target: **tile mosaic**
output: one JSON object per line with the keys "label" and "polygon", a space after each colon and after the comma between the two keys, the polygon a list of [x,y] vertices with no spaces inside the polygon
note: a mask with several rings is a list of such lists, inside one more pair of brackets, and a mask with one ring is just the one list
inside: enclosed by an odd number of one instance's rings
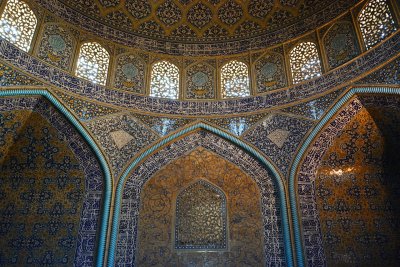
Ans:
{"label": "tile mosaic", "polygon": [[221,101],[180,101],[155,98],[136,95],[121,91],[103,87],[80,79],[47,64],[29,55],[18,49],[3,39],[0,39],[0,57],[7,62],[43,80],[45,80],[53,85],[95,100],[128,108],[150,112],[165,114],[184,115],[217,115],[260,111],[267,108],[275,107],[279,105],[286,104],[306,98],[316,94],[321,94],[334,88],[341,84],[348,84],[356,80],[358,76],[385,63],[388,59],[398,55],[398,51],[400,51],[400,33],[394,33],[392,37],[387,39],[378,46],[369,50],[362,56],[329,72],[322,76],[301,84],[296,85],[283,90],[273,91],[266,95],[246,98]]}
{"label": "tile mosaic", "polygon": [[244,134],[243,138],[247,141],[254,145],[259,149],[276,164],[281,171],[286,175],[291,161],[297,148],[300,144],[308,130],[315,124],[311,121],[287,116],[282,114],[274,113],[261,120],[254,128]]}
{"label": "tile mosaic", "polygon": [[[29,111],[40,116],[50,124],[56,136],[56,140],[61,140],[73,152],[76,161],[71,162],[64,158],[60,163],[57,168],[60,172],[72,168],[73,164],[78,163],[80,169],[84,174],[84,189],[80,194],[79,201],[83,208],[81,213],[79,213],[80,219],[78,232],[75,237],[71,236],[64,240],[62,244],[72,249],[69,245],[76,242],[76,246],[74,250],[74,258],[67,258],[68,262],[78,266],[92,266],[94,262],[95,247],[93,243],[97,236],[102,203],[103,185],[103,174],[100,166],[95,156],[90,148],[81,136],[61,114],[47,101],[39,97],[8,97],[4,98],[0,98],[0,113],[9,112]],[[40,265],[45,264],[56,264],[55,259],[51,255],[56,256],[49,250],[40,261]],[[51,149],[43,155],[51,161],[53,155],[59,151],[48,147]],[[29,149],[27,154],[30,159],[40,155],[35,150]],[[31,135],[29,135],[34,145],[38,142],[47,142],[47,138],[36,139]],[[39,265],[39,262],[34,263]],[[24,157],[18,157],[19,159]]]}
{"label": "tile mosaic", "polygon": [[240,136],[259,121],[260,120],[266,116],[267,116],[267,113],[261,113],[263,114],[258,114],[245,116],[226,118],[205,119],[205,121],[207,121],[220,127],[238,136]]}
{"label": "tile mosaic", "polygon": [[0,86],[7,86],[26,85],[33,86],[38,85],[42,85],[42,83],[31,78],[26,75],[22,74],[23,73],[17,71],[13,68],[0,62]]}
{"label": "tile mosaic", "polygon": [[140,196],[143,185],[150,178],[163,166],[183,156],[199,146],[211,151],[235,164],[248,173],[255,180],[259,187],[261,193],[262,211],[264,218],[264,247],[266,258],[266,265],[275,266],[285,266],[285,262],[283,246],[283,240],[278,196],[269,172],[257,161],[245,152],[223,139],[205,131],[197,131],[175,142],[168,145],[149,157],[146,161],[135,169],[126,182],[122,198],[117,246],[116,265],[134,265],[137,246],[137,231],[138,215]]}
{"label": "tile mosaic", "polygon": [[[127,164],[129,160],[135,157],[138,151],[157,140],[158,136],[149,129],[141,122],[130,114],[115,114],[104,118],[100,118],[86,122],[88,128],[99,142],[105,151],[109,159],[115,178],[120,174],[125,164]],[[115,142],[115,132],[120,132],[124,132],[123,136],[127,137],[127,135],[132,136],[126,139]],[[122,141],[125,143],[127,140],[131,140],[119,149],[117,145],[122,145]]]}
{"label": "tile mosaic", "polygon": [[283,109],[282,111],[302,116],[315,120],[316,120],[320,119],[325,112],[345,89],[339,89],[334,92],[313,100],[308,102],[297,105],[287,108]]}
{"label": "tile mosaic", "polygon": [[84,121],[88,121],[95,118],[116,113],[120,112],[120,110],[112,108],[89,101],[85,100],[69,95],[57,90],[53,90],[60,99],[69,107],[73,110],[80,120]]}

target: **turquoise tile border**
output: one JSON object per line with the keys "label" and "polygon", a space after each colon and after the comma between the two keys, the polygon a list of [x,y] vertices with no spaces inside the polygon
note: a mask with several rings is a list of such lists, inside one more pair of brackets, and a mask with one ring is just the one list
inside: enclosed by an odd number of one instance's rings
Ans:
{"label": "turquoise tile border", "polygon": [[155,144],[137,157],[128,167],[124,172],[120,178],[117,186],[114,207],[114,211],[112,219],[112,224],[110,242],[107,266],[110,267],[114,266],[115,257],[118,234],[118,226],[120,214],[121,201],[124,185],[131,171],[138,166],[141,161],[148,156],[166,144],[177,139],[182,136],[192,131],[199,129],[203,129],[215,134],[222,138],[231,142],[250,154],[251,155],[258,160],[272,172],[279,194],[283,228],[285,256],[288,267],[293,267],[293,259],[289,225],[288,212],[286,201],[287,201],[283,180],[275,167],[270,161],[249,145],[237,138],[223,131],[204,123],[197,123],[186,128],[176,133],[171,135]]}
{"label": "turquoise tile border", "polygon": [[298,169],[300,162],[308,148],[318,134],[338,111],[354,96],[358,94],[400,94],[400,88],[371,87],[365,87],[361,88],[353,88],[348,91],[326,114],[319,122],[308,136],[302,145],[296,156],[291,168],[289,179],[289,199],[290,203],[294,236],[295,250],[298,267],[305,267],[305,261],[303,249],[303,245],[297,207],[296,181],[295,181],[297,169]]}
{"label": "turquoise tile border", "polygon": [[100,267],[104,265],[104,259],[106,247],[108,224],[108,220],[110,213],[112,186],[112,182],[111,173],[107,163],[100,149],[86,130],[76,118],[47,90],[41,89],[25,89],[23,90],[14,89],[10,90],[4,90],[0,91],[0,97],[15,96],[43,96],[55,106],[67,119],[81,135],[95,153],[96,156],[99,161],[105,177],[104,178],[103,208],[101,218],[101,222],[98,241],[96,260],[96,266]]}

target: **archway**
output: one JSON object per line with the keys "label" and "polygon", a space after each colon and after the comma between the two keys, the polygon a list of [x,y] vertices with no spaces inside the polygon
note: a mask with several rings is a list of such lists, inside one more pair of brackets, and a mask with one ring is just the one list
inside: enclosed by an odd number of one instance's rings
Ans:
{"label": "archway", "polygon": [[[324,221],[324,232],[321,237],[321,226],[320,215],[330,210],[345,212],[349,205],[345,202],[337,203],[336,207],[323,202],[331,196],[341,199],[330,188],[326,188],[326,184],[332,182],[331,177],[344,177],[346,172],[352,175],[352,180],[355,181],[354,187],[358,193],[347,191],[350,195],[346,198],[355,200],[357,209],[364,212],[358,219],[341,216],[342,227],[348,227],[349,221],[356,220],[368,226],[370,222],[364,223],[366,217],[379,218],[370,211],[363,211],[368,208],[358,203],[360,196],[359,187],[363,186],[363,190],[369,186],[358,184],[356,177],[363,173],[367,175],[368,169],[375,169],[375,174],[377,166],[367,166],[355,157],[370,157],[360,155],[358,151],[373,153],[375,158],[375,162],[380,162],[378,168],[386,167],[381,164],[383,159],[383,150],[387,151],[389,143],[396,148],[396,142],[389,140],[393,138],[394,132],[398,131],[397,125],[391,132],[388,123],[382,123],[387,119],[382,119],[383,110],[390,108],[395,111],[399,106],[398,100],[399,90],[395,88],[353,88],[342,97],[313,130],[305,141],[297,155],[291,170],[289,185],[290,200],[293,222],[297,257],[299,266],[303,266],[306,260],[310,266],[326,265],[327,261],[324,245],[329,243],[334,244],[341,239],[331,232],[327,231],[326,224],[332,230],[336,222],[334,217],[328,221]],[[335,259],[335,264],[351,264],[360,256],[355,253],[346,255],[338,250],[334,251],[330,248],[328,263]],[[364,233],[364,238],[361,233],[356,237],[351,235],[353,242],[357,241],[369,243],[371,248],[377,244],[371,244],[371,239],[379,240],[377,236],[373,237],[371,230]],[[339,158],[346,154],[347,160],[338,160],[342,162],[335,168],[321,168],[321,164],[328,166],[338,158],[334,148],[341,150]],[[325,172],[329,172],[324,182],[315,180]],[[375,150],[370,148],[385,143],[385,147]],[[347,139],[348,134],[355,130],[360,131],[354,133],[351,140]],[[368,140],[376,138],[375,144],[371,146]],[[341,179],[336,179],[336,187],[345,186],[337,181]],[[350,165],[356,162],[361,165],[356,168]],[[366,255],[371,263],[374,256]],[[358,140],[361,135],[368,141]],[[334,140],[342,136],[341,143]],[[379,183],[373,187],[382,187],[382,183]],[[356,121],[363,117],[364,122]],[[369,128],[368,131],[364,128],[367,124]],[[395,120],[391,119],[392,126]],[[380,217],[385,218],[385,214]],[[348,246],[348,251],[352,250]]]}
{"label": "archway", "polygon": [[[24,132],[24,127],[32,133],[19,135],[25,140],[19,144],[9,144],[17,148],[9,156],[5,155],[5,168],[11,176],[14,167],[18,169],[16,173],[22,181],[26,180],[37,185],[30,188],[22,188],[23,192],[19,197],[24,196],[26,211],[34,210],[39,212],[41,220],[34,224],[30,223],[26,230],[26,236],[20,236],[16,238],[15,248],[31,250],[32,243],[37,245],[39,250],[42,243],[51,246],[45,239],[35,238],[35,234],[28,234],[39,230],[46,231],[51,244],[54,233],[60,230],[65,235],[55,240],[56,245],[74,252],[55,258],[52,248],[38,258],[24,255],[34,264],[70,264],[80,265],[85,264],[103,266],[109,208],[111,197],[111,178],[107,164],[100,150],[83,127],[65,107],[46,90],[0,90],[1,111],[9,115],[8,125],[16,125]],[[25,153],[25,155],[18,155],[18,159],[24,159],[26,163],[14,164],[15,153]],[[63,229],[64,221],[73,220],[68,225],[72,227]],[[70,192],[64,196],[59,195],[61,189]],[[15,262],[11,255],[6,255],[10,257],[10,263]],[[76,174],[76,179],[71,179],[70,175]],[[37,173],[34,168],[38,168],[43,171]],[[37,176],[41,179],[27,179]],[[19,138],[16,130],[15,141]],[[12,138],[8,138],[6,142],[11,142]],[[28,118],[35,119],[30,122]],[[26,146],[28,138],[30,143]],[[97,238],[98,244],[94,243]],[[15,233],[20,235],[25,233]]]}
{"label": "archway", "polygon": [[[252,148],[236,138],[206,124],[200,123],[188,127],[178,133],[172,135],[158,143],[133,162],[120,180],[118,185],[113,219],[112,242],[108,262],[109,267],[120,262],[133,264],[136,249],[137,225],[137,210],[142,184],[153,175],[160,167],[165,165],[172,160],[181,156],[199,146],[203,147],[237,164],[254,178],[259,186],[262,196],[264,220],[266,236],[265,247],[267,262],[292,266],[290,240],[288,233],[288,227],[286,214],[285,194],[282,181],[275,177],[280,177],[273,166],[260,154]],[[142,160],[157,149],[159,149],[139,165]],[[279,235],[283,235],[283,245],[279,243]],[[272,169],[267,170],[266,166]]]}

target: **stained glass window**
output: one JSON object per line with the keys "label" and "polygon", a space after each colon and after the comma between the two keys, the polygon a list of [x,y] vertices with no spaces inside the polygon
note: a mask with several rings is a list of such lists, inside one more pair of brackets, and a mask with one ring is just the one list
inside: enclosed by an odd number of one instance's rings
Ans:
{"label": "stained glass window", "polygon": [[179,71],[178,67],[171,63],[167,61],[161,61],[154,64],[152,68],[151,76],[150,91],[151,96],[164,98],[177,99],[179,95]]}
{"label": "stained glass window", "polygon": [[76,75],[78,76],[99,84],[104,85],[106,84],[108,68],[109,64],[110,57],[108,52],[99,43],[93,42],[88,42],[90,43],[85,43],[81,46],[77,64]]}
{"label": "stained glass window", "polygon": [[292,75],[293,83],[297,83],[320,76],[322,72],[320,61],[316,44],[312,42],[304,42],[297,45],[291,50],[289,55],[290,59],[290,63]]}
{"label": "stained glass window", "polygon": [[221,190],[209,183],[203,180],[199,180],[181,192],[177,197],[176,210],[175,241],[175,249],[224,249],[227,247],[226,232],[227,228],[226,223],[226,198],[224,194]]}
{"label": "stained glass window", "polygon": [[221,69],[221,80],[222,96],[223,98],[238,97],[245,97],[250,95],[249,80],[249,74],[248,67],[245,63],[238,61],[234,60],[224,65]]}
{"label": "stained glass window", "polygon": [[4,38],[17,46],[21,49],[27,52],[29,51],[31,43],[37,23],[37,19],[35,15],[28,5],[25,2],[17,0],[8,0],[5,7],[4,11],[1,16],[0,21],[0,36]]}
{"label": "stained glass window", "polygon": [[363,37],[366,48],[368,49],[385,38],[390,34],[396,30],[396,26],[386,0],[371,0],[363,9],[359,14],[358,19]]}

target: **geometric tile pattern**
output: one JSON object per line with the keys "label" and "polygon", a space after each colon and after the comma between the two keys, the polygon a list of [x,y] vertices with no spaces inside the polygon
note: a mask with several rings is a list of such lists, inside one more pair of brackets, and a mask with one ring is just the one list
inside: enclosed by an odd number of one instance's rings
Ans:
{"label": "geometric tile pattern", "polygon": [[[262,232],[263,226],[260,203],[260,194],[257,186],[253,179],[237,166],[223,158],[199,146],[189,153],[167,164],[146,182],[141,193],[139,217],[138,255],[136,265],[148,265],[150,261],[154,265],[187,265],[192,264],[196,266],[213,265],[211,266],[238,265],[245,261],[249,266],[263,265],[264,257]],[[218,253],[207,253],[207,258],[198,251],[212,250]],[[203,213],[193,223],[184,223],[196,218],[196,213]],[[197,195],[192,190],[187,197],[188,189],[194,189],[201,192]],[[230,245],[228,251],[227,246],[228,232]],[[176,250],[168,250],[172,243]],[[175,225],[175,236],[170,230]],[[157,208],[154,211],[154,203],[158,203]],[[157,254],[160,250],[164,251],[163,255]],[[171,206],[176,208],[175,215]],[[238,191],[238,187],[247,189]],[[210,231],[214,233],[209,235],[205,233]],[[203,185],[216,186],[210,188]],[[210,222],[204,224],[204,219]],[[159,232],[165,233],[160,237]],[[231,215],[227,218],[227,211]],[[186,248],[186,252],[181,250]]]}
{"label": "geometric tile pattern", "polygon": [[307,132],[312,127],[313,122],[308,120],[304,120],[279,114],[271,114],[265,118],[243,136],[244,139],[254,145],[259,149],[276,164],[281,171],[286,175],[291,161],[298,146]]}
{"label": "geometric tile pattern", "polygon": [[289,107],[282,110],[284,112],[286,112],[306,117],[315,120],[319,120],[325,112],[332,104],[337,97],[342,93],[344,89],[340,89],[335,91],[334,92],[313,100],[308,102]]}
{"label": "geometric tile pattern", "polygon": [[299,166],[297,185],[298,202],[301,212],[302,231],[304,243],[304,248],[307,262],[309,266],[325,266],[326,262],[324,254],[323,243],[321,235],[321,231],[317,207],[315,201],[315,186],[314,182],[316,177],[316,171],[319,166],[323,156],[332,143],[335,138],[354,116],[362,109],[362,105],[359,100],[355,98],[347,104],[331,123],[326,125],[324,129],[320,131],[320,135],[313,143],[310,147]]}
{"label": "geometric tile pattern", "polygon": [[[115,180],[121,172],[123,168],[131,158],[135,157],[137,152],[148,145],[157,140],[158,136],[134,117],[128,114],[117,114],[89,121],[86,124],[95,137],[101,145],[110,161]],[[114,137],[122,137],[122,138],[115,141]]]}
{"label": "geometric tile pattern", "polygon": [[371,74],[370,74],[356,82],[358,84],[400,84],[400,57],[398,57],[383,67],[376,71]]}
{"label": "geometric tile pattern", "polygon": [[8,66],[2,63],[0,63],[0,86],[4,86],[25,85],[40,85],[43,84],[17,71],[11,67]]}
{"label": "geometric tile pattern", "polygon": [[[336,138],[333,144],[325,153],[317,172],[315,183],[315,193],[327,266],[344,265],[377,266],[381,264],[385,266],[396,266],[398,262],[398,250],[400,243],[398,236],[400,224],[398,220],[399,211],[397,207],[399,194],[399,172],[398,167],[392,174],[386,166],[395,166],[387,164],[387,159],[391,157],[390,150],[385,148],[390,144],[385,141],[385,136],[367,109],[363,108],[346,126]],[[399,115],[395,117],[397,124],[388,125],[397,138],[399,134]],[[393,145],[399,147],[397,139]],[[391,116],[396,112],[390,109]],[[381,118],[380,123],[387,119]]]}
{"label": "geometric tile pattern", "polygon": [[137,229],[139,204],[141,191],[144,183],[154,175],[162,166],[166,166],[168,163],[181,157],[196,148],[200,146],[215,153],[225,159],[235,164],[247,173],[258,184],[261,195],[261,207],[264,220],[264,252],[266,256],[266,266],[285,266],[285,260],[283,246],[283,239],[281,224],[281,217],[277,192],[271,178],[271,174],[257,161],[247,153],[223,139],[205,131],[196,131],[159,150],[148,158],[132,172],[126,182],[122,197],[118,235],[115,265],[134,265],[137,248],[137,238],[138,234]]}
{"label": "geometric tile pattern", "polygon": [[[101,212],[103,188],[103,174],[96,157],[82,137],[60,113],[47,101],[38,97],[16,98],[0,98],[0,112],[13,112],[18,110],[27,111],[32,111],[45,119],[51,128],[42,128],[42,131],[56,131],[54,138],[67,144],[76,159],[72,161],[65,157],[54,156],[60,151],[51,146],[46,145],[40,156],[46,158],[51,162],[52,157],[57,164],[57,171],[61,175],[55,180],[45,180],[44,188],[30,186],[31,190],[40,190],[32,195],[26,193],[26,205],[30,206],[29,195],[39,200],[31,203],[39,204],[40,200],[46,201],[46,191],[53,187],[52,181],[59,187],[65,186],[72,189],[69,179],[74,176],[67,177],[64,184],[63,171],[72,168],[74,164],[78,164],[80,169],[84,174],[84,190],[80,193],[75,191],[69,195],[63,194],[64,198],[79,202],[82,208],[81,212],[76,211],[75,216],[79,216],[80,220],[77,235],[59,241],[59,245],[76,256],[65,258],[66,254],[62,254],[62,260],[58,261],[56,256],[53,252],[56,246],[46,250],[42,257],[35,253],[30,258],[35,265],[60,265],[93,266],[96,246],[97,234],[99,230],[99,216]],[[64,207],[67,209],[61,209],[55,204],[54,206],[45,206],[43,212],[51,212],[54,223],[43,225],[29,223],[26,228],[18,228],[17,233],[21,234],[33,227],[37,227],[37,231],[41,231],[41,226],[46,227],[50,237],[53,230],[58,231],[61,226],[69,235],[73,233],[71,226],[63,226],[57,223],[59,216],[68,210],[69,216],[73,217],[74,206]],[[19,246],[19,250],[27,249],[32,252],[33,246],[41,244],[38,240],[44,236],[40,235],[35,240],[34,235],[26,239],[16,239],[14,245]],[[35,150],[29,149],[24,152],[28,161],[32,163],[35,156],[39,156]],[[36,139],[30,133],[29,138],[33,148],[41,142],[47,143],[46,138]],[[0,257],[2,261],[12,255],[8,254]],[[18,169],[19,164],[12,164],[13,167]],[[35,165],[28,164],[30,169]],[[18,175],[18,170],[12,175]],[[14,209],[10,212],[20,212]],[[9,140],[6,132],[4,136]],[[18,155],[18,160],[23,158]],[[23,226],[20,221],[18,225]],[[13,180],[17,182],[18,178]],[[1,262],[7,265],[9,263]],[[20,143],[23,145],[28,143]]]}
{"label": "geometric tile pattern", "polygon": [[95,118],[115,113],[120,112],[119,110],[105,106],[89,101],[83,100],[79,98],[63,93],[60,91],[55,91],[56,95],[70,108],[71,108],[81,121],[88,121]]}
{"label": "geometric tile pattern", "polygon": [[[195,55],[237,53],[260,48],[279,43],[309,31],[331,20],[355,4],[356,0],[317,1],[313,0],[297,1],[264,1],[254,0],[245,2],[232,0],[199,1],[164,0],[155,2],[131,0],[127,1],[99,1],[69,0],[56,1],[48,0],[38,0],[39,5],[67,21],[99,36],[104,36],[110,40],[117,40],[124,45],[148,49],[170,53]],[[165,48],[165,41],[171,42],[171,47]]]}

